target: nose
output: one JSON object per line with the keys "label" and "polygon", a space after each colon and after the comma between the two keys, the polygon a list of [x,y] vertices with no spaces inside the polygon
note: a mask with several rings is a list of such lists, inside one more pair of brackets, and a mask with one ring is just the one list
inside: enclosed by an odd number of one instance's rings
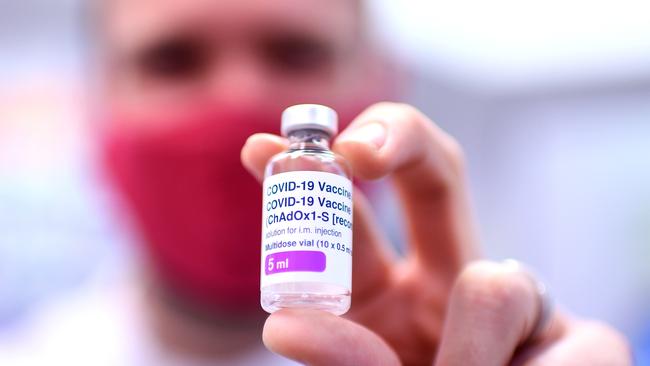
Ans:
{"label": "nose", "polygon": [[265,75],[262,65],[251,55],[243,53],[224,55],[218,64],[213,69],[209,77],[210,96],[212,101],[217,104],[232,105],[257,106],[265,102],[264,98],[268,98],[270,83]]}

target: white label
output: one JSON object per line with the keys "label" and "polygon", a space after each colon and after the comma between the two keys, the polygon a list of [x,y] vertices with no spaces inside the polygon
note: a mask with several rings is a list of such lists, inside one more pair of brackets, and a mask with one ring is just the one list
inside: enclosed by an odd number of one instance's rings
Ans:
{"label": "white label", "polygon": [[266,178],[263,185],[263,206],[261,276],[261,287],[282,283],[297,282],[314,282],[338,285],[351,291],[352,261],[352,184],[349,179],[332,173],[313,171],[295,171],[277,174]]}

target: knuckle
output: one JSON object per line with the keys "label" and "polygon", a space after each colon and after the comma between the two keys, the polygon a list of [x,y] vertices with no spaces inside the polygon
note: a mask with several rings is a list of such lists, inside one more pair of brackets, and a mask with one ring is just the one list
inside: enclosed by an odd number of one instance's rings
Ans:
{"label": "knuckle", "polygon": [[455,291],[461,302],[470,307],[495,314],[512,314],[524,310],[531,305],[531,299],[535,299],[534,290],[530,281],[519,274],[508,270],[502,264],[486,261],[479,261],[469,264],[458,278]]}

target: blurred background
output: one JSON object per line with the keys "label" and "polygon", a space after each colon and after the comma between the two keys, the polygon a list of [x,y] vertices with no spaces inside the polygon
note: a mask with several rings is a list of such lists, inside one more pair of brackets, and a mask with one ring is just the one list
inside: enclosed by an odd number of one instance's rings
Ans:
{"label": "blurred background", "polygon": [[[532,2],[509,0],[479,1],[400,1],[376,0],[369,3],[373,28],[379,41],[407,71],[411,80],[405,100],[417,106],[460,141],[466,152],[474,202],[485,253],[490,258],[516,257],[540,271],[562,306],[577,314],[602,319],[618,327],[632,339],[639,364],[650,364],[650,22],[648,1],[610,0],[598,2],[583,0]],[[94,152],[89,143],[86,113],[88,78],[85,55],[91,45],[85,32],[80,0],[0,1],[0,332],[9,334],[41,306],[120,266],[129,255],[126,244],[131,236],[111,214],[108,194],[94,166]]]}

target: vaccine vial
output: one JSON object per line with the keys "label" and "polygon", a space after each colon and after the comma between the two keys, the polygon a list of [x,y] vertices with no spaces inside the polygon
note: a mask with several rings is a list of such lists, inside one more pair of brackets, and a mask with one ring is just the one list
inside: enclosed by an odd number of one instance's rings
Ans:
{"label": "vaccine vial", "polygon": [[337,134],[338,126],[337,113],[332,109],[323,105],[309,104],[290,106],[282,114],[281,133],[290,140],[288,150],[273,157],[266,166],[263,188],[263,209],[261,261],[261,305],[264,310],[271,313],[282,308],[309,308],[323,310],[339,315],[347,312],[351,303],[352,253],[352,196],[351,169],[344,159],[330,150],[330,140]]}

